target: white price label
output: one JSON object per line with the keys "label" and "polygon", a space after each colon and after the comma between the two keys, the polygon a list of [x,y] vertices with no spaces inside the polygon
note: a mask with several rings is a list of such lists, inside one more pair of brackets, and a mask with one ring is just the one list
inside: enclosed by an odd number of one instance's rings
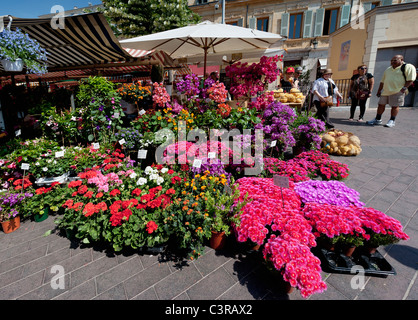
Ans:
{"label": "white price label", "polygon": [[119,144],[122,145],[126,143],[125,139],[121,139],[120,141],[119,139]]}
{"label": "white price label", "polygon": [[17,129],[19,130],[15,131],[15,135],[16,137],[21,135],[21,129]]}
{"label": "white price label", "polygon": [[138,159],[146,159],[147,154],[147,150],[138,150]]}
{"label": "white price label", "polygon": [[139,111],[139,115],[143,115],[147,112],[143,109],[142,109]]}
{"label": "white price label", "polygon": [[60,151],[55,153],[55,158],[59,158],[64,156],[64,151]]}
{"label": "white price label", "polygon": [[24,170],[29,170],[30,166],[30,165],[26,163],[22,163],[21,165],[21,169]]}
{"label": "white price label", "polygon": [[92,143],[92,144],[93,149],[97,149],[96,150],[100,148],[100,143]]}
{"label": "white price label", "polygon": [[193,167],[198,168],[200,168],[202,164],[202,160],[200,159],[194,159],[193,166]]}
{"label": "white price label", "polygon": [[277,143],[277,140],[273,140],[272,142],[271,140],[271,145],[269,146],[274,147],[275,147]]}
{"label": "white price label", "polygon": [[120,114],[121,113],[118,112],[114,113],[114,118],[119,118]]}
{"label": "white price label", "polygon": [[209,152],[208,154],[208,158],[211,159],[215,158],[216,156],[216,152]]}

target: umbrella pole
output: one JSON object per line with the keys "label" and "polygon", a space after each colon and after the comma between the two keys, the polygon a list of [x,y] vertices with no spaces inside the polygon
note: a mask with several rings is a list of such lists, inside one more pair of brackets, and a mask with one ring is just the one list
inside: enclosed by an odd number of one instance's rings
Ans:
{"label": "umbrella pole", "polygon": [[206,80],[206,72],[207,56],[207,49],[205,49],[204,56],[204,66],[203,79]]}

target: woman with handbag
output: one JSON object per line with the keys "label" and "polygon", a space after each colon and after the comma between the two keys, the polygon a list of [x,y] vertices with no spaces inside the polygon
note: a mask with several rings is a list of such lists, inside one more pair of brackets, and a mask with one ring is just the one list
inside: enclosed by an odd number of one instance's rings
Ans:
{"label": "woman with handbag", "polygon": [[374,79],[373,75],[367,72],[367,65],[360,65],[357,69],[358,73],[352,76],[349,89],[351,101],[350,116],[349,121],[353,121],[355,112],[357,106],[361,107],[360,108],[359,122],[362,122],[366,108],[366,101],[371,95],[373,89],[374,83]]}
{"label": "woman with handbag", "polygon": [[332,69],[326,69],[323,73],[321,78],[318,78],[314,83],[312,88],[313,98],[313,102],[317,110],[316,115],[317,118],[325,122],[326,127],[329,129],[334,127],[329,118],[329,108],[335,104],[336,104],[336,98],[333,96],[336,95],[338,99],[342,99],[342,96],[339,92],[334,82],[331,78],[332,74]]}

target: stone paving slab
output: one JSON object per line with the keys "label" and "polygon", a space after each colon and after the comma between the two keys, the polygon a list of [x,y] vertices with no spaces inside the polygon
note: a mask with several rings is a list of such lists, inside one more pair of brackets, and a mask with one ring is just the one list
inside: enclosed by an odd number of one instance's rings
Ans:
{"label": "stone paving slab", "polygon": [[[260,257],[253,253],[243,253],[229,248],[219,252],[206,248],[204,255],[199,260],[178,262],[159,255],[150,255],[133,252],[114,254],[105,248],[75,244],[54,231],[46,237],[45,232],[54,228],[54,217],[50,216],[46,221],[38,223],[29,220],[23,221],[20,229],[10,234],[0,233],[0,300],[7,300],[166,300],[240,300],[244,301],[267,300],[304,300],[296,289],[292,294],[284,294],[275,284],[260,262]],[[362,201],[368,206],[372,206],[401,221],[411,240],[378,249],[395,269],[397,274],[386,278],[366,277],[364,287],[356,290],[351,287],[352,275],[322,272],[322,277],[329,287],[324,293],[311,296],[308,300],[414,300],[418,298],[417,274],[418,270],[418,178],[418,128],[418,109],[401,108],[395,128],[373,127],[361,123],[348,121],[349,108],[332,108],[331,117],[338,128],[358,135],[362,143],[363,152],[355,157],[332,157],[338,161],[347,164],[352,172],[345,183],[360,192]],[[52,269],[57,264],[65,269],[64,288],[52,288],[55,274]],[[366,111],[366,119],[373,119],[376,109]],[[383,117],[385,123],[389,115],[389,109]]]}

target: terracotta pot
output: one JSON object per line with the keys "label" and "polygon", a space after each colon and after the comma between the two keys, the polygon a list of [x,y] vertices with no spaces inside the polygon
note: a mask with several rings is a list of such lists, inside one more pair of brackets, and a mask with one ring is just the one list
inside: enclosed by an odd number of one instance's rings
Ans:
{"label": "terracotta pot", "polygon": [[367,253],[369,254],[373,254],[377,251],[377,247],[365,246],[364,248]]}
{"label": "terracotta pot", "polygon": [[221,250],[224,246],[226,241],[226,237],[225,232],[218,232],[212,231],[212,235],[210,239],[210,247],[216,250]]}
{"label": "terracotta pot", "polygon": [[348,246],[344,247],[342,251],[345,256],[350,257],[352,256],[356,248],[356,246]]}
{"label": "terracotta pot", "polygon": [[13,218],[4,222],[1,222],[1,225],[4,233],[9,233],[13,232],[19,228],[20,226],[20,216],[17,216]]}

